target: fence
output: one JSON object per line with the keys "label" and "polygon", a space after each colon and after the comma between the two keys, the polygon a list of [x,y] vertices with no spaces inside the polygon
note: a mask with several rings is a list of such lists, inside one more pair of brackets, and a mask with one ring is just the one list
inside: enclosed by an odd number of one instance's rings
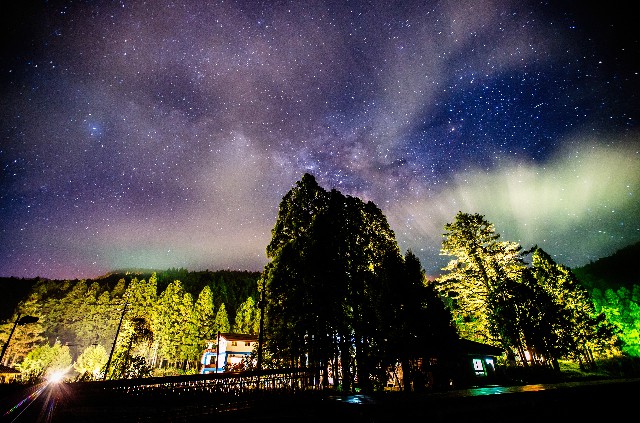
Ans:
{"label": "fence", "polygon": [[283,394],[322,389],[319,369],[279,369],[275,370],[250,371],[231,373],[143,378],[89,382],[62,383],[57,390],[56,398],[62,403],[69,402],[95,403],[116,402],[120,404],[133,402],[138,403],[165,401],[174,402],[205,403],[210,405],[235,403],[270,394]]}

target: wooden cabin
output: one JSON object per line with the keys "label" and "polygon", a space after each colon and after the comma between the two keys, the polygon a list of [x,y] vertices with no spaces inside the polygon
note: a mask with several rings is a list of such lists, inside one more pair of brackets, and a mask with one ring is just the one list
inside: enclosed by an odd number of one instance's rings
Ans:
{"label": "wooden cabin", "polygon": [[13,368],[4,365],[0,365],[0,383],[11,383],[15,381],[20,377],[21,373],[17,370]]}

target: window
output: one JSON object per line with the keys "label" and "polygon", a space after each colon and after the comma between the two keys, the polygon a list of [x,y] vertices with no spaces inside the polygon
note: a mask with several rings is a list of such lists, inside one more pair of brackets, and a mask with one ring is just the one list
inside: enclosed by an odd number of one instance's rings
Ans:
{"label": "window", "polygon": [[476,376],[486,376],[486,373],[481,359],[475,358],[471,361],[473,361],[473,365],[475,372]]}
{"label": "window", "polygon": [[249,347],[250,345],[251,347],[251,342],[250,341],[246,341],[245,344],[245,346]]}
{"label": "window", "polygon": [[495,371],[495,367],[494,362],[492,358],[485,358],[485,363],[488,370]]}
{"label": "window", "polygon": [[231,346],[237,346],[237,341],[232,341]]}

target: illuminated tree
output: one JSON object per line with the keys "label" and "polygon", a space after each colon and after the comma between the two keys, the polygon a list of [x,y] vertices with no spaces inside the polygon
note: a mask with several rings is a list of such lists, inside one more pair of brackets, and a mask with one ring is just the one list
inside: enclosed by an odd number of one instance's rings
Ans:
{"label": "illuminated tree", "polygon": [[105,291],[97,297],[96,301],[94,318],[93,319],[94,334],[95,338],[92,343],[96,343],[103,346],[106,349],[111,347],[115,333],[118,324],[119,314],[114,311],[122,308],[121,300],[111,298],[109,291]]}
{"label": "illuminated tree", "polygon": [[597,312],[605,314],[609,322],[615,326],[617,334],[621,342],[621,349],[627,354],[633,357],[640,357],[640,285],[634,284],[630,290],[623,286],[616,290],[608,289],[603,293],[600,289],[595,288],[591,295]]}
{"label": "illuminated tree", "polygon": [[214,333],[217,335],[218,332],[224,333],[229,332],[231,328],[226,310],[224,302],[222,303],[218,309],[214,322],[213,327]]}
{"label": "illuminated tree", "polygon": [[214,339],[216,335],[214,328],[215,315],[214,310],[213,295],[209,286],[205,285],[198,297],[194,307],[194,316],[199,344],[206,345],[206,341]]}
{"label": "illuminated tree", "polygon": [[157,300],[157,277],[155,271],[147,281],[145,279],[139,280],[135,277],[132,278],[127,287],[123,296],[128,304],[129,310],[129,316],[138,317],[149,316],[149,311],[155,308]]}
{"label": "illuminated tree", "polygon": [[144,316],[124,319],[117,341],[112,359],[108,370],[107,379],[117,379],[148,376],[149,371],[144,353],[148,351],[154,337],[149,321]]}
{"label": "illuminated tree", "polygon": [[[12,316],[3,327],[3,336],[0,342],[4,347],[13,328],[14,332],[6,349],[2,364],[11,366],[22,361],[27,354],[45,340],[45,336],[42,314],[42,309],[39,299],[36,295],[31,294],[27,299],[19,304],[17,308],[18,313]],[[33,323],[16,325],[14,324],[19,318],[19,316],[34,316],[38,317],[38,321]]]}
{"label": "illuminated tree", "polygon": [[511,351],[511,356],[515,351],[522,360],[522,364],[548,365],[558,369],[557,359],[563,356],[566,351],[563,347],[558,336],[563,324],[563,311],[540,286],[535,279],[530,268],[522,269],[520,280],[506,279],[488,295],[488,307],[492,312],[489,321],[489,330],[493,337],[501,340],[503,346]]}
{"label": "illuminated tree", "polygon": [[463,338],[486,343],[501,343],[500,339],[494,339],[489,332],[490,324],[490,316],[493,310],[489,309],[489,296],[505,282],[518,280],[524,266],[521,253],[521,247],[516,243],[505,241],[499,241],[499,234],[495,232],[494,225],[485,220],[482,215],[458,212],[454,222],[445,225],[445,232],[440,254],[454,257],[443,270],[443,275],[437,279],[437,288],[444,295],[450,299],[452,311],[460,334]]}
{"label": "illuminated tree", "polygon": [[197,325],[196,319],[194,313],[194,306],[193,299],[190,293],[186,292],[183,296],[181,304],[181,309],[182,319],[179,323],[181,336],[179,350],[180,352],[179,357],[184,363],[182,367],[185,370],[193,368],[195,363],[199,358],[202,348],[201,341],[198,336]]}
{"label": "illuminated tree", "polygon": [[91,345],[84,350],[79,356],[73,366],[75,370],[79,373],[81,380],[100,380],[102,377],[102,370],[105,366],[108,359],[108,355],[105,349],[102,345]]}
{"label": "illuminated tree", "polygon": [[169,284],[159,297],[152,329],[158,350],[158,355],[165,359],[175,367],[180,367],[179,361],[185,358],[184,344],[185,340],[185,330],[190,336],[193,322],[192,312],[193,302],[189,308],[188,300],[185,296],[184,288],[179,280],[175,280]]}
{"label": "illuminated tree", "polygon": [[23,379],[30,380],[35,380],[42,377],[46,377],[56,372],[66,372],[71,368],[72,360],[68,346],[61,345],[57,340],[52,347],[47,344],[37,347],[28,353],[23,361],[15,367],[22,373]]}
{"label": "illuminated tree", "polygon": [[246,301],[241,304],[236,313],[235,321],[233,331],[237,333],[256,334],[259,332],[259,310],[254,300],[250,295]]}
{"label": "illuminated tree", "polygon": [[111,296],[115,298],[118,298],[123,296],[126,290],[126,281],[124,278],[120,278],[122,279],[119,279],[116,285],[112,290],[111,292]]}
{"label": "illuminated tree", "polygon": [[532,255],[532,270],[538,284],[547,294],[555,305],[561,309],[563,318],[561,323],[557,328],[557,335],[560,343],[572,358],[579,362],[582,367],[594,368],[595,364],[593,353],[597,351],[604,354],[616,354],[614,331],[604,314],[598,314],[589,295],[568,267],[558,264],[542,248],[534,247]]}

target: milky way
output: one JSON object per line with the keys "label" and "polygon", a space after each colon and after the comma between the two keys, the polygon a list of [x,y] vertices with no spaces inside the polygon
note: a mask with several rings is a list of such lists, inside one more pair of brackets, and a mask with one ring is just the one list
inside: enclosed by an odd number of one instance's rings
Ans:
{"label": "milky way", "polygon": [[4,14],[2,26],[0,153],[0,276],[64,278],[89,278],[123,268],[166,268],[262,270],[281,198],[306,171],[316,176],[321,186],[375,202],[386,214],[403,251],[414,250],[431,276],[448,260],[438,254],[444,226],[459,211],[484,214],[504,239],[519,242],[526,248],[538,244],[563,264],[577,267],[640,240],[640,37],[630,6],[586,6],[579,2],[504,1],[351,1],[285,1],[147,2],[35,2]]}

